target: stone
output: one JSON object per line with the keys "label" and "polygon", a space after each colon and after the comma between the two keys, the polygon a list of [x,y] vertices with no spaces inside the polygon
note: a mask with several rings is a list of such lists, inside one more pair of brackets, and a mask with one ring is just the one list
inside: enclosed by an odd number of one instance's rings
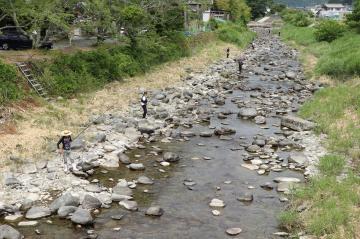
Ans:
{"label": "stone", "polygon": [[84,189],[88,192],[98,193],[102,192],[102,189],[96,184],[90,184],[86,186],[85,187]]}
{"label": "stone", "polygon": [[178,162],[180,160],[180,156],[172,152],[165,152],[163,156],[163,159],[164,161],[172,163],[173,162]]}
{"label": "stone", "polygon": [[219,216],[221,214],[220,211],[216,210],[212,210],[212,214],[215,216]]}
{"label": "stone", "polygon": [[270,183],[272,182],[267,182],[259,186],[262,188],[266,190],[271,190],[275,187]]}
{"label": "stone", "polygon": [[45,207],[41,207],[33,206],[27,212],[25,216],[26,219],[38,219],[52,215],[51,214],[51,210],[49,208]]}
{"label": "stone", "polygon": [[11,222],[16,221],[23,217],[21,214],[16,214],[12,215],[9,215],[4,218],[5,220]]}
{"label": "stone", "polygon": [[91,224],[93,223],[93,219],[89,211],[85,209],[79,208],[77,208],[77,209],[72,215],[70,218],[70,220],[74,223],[82,225],[86,225]]}
{"label": "stone", "polygon": [[182,131],[181,133],[180,131],[180,136],[185,137],[193,137],[197,135],[193,132],[189,131]]}
{"label": "stone", "polygon": [[199,136],[200,134],[200,137],[212,137],[213,133],[212,131],[202,131],[204,132],[200,132]]}
{"label": "stone", "polygon": [[238,116],[244,118],[244,117],[247,118],[253,118],[257,116],[258,114],[257,110],[254,108],[241,108],[238,114]]}
{"label": "stone", "polygon": [[280,192],[284,192],[282,193],[288,194],[295,188],[297,184],[293,182],[281,182],[279,183],[278,183],[277,187],[277,191]]}
{"label": "stone", "polygon": [[295,153],[291,154],[288,158],[288,162],[291,163],[295,163],[300,165],[304,165],[307,166],[309,162],[309,160],[304,154],[300,153]]}
{"label": "stone", "polygon": [[128,165],[128,168],[135,171],[140,171],[145,170],[145,166],[141,163],[130,163],[132,164]]}
{"label": "stone", "polygon": [[287,116],[283,116],[281,119],[281,126],[289,128],[296,131],[306,131],[311,130],[316,126],[315,123],[305,120],[295,116],[291,116],[289,115]]}
{"label": "stone", "polygon": [[110,153],[108,152],[112,152],[118,149],[116,148],[118,147],[116,147],[112,145],[106,145],[103,147],[106,153],[107,152]]}
{"label": "stone", "polygon": [[75,140],[71,143],[71,149],[74,150],[79,150],[84,148],[85,146],[85,141],[83,139],[79,138]]}
{"label": "stone", "polygon": [[243,202],[252,202],[253,200],[253,194],[249,193],[245,193],[240,196],[236,198],[238,199],[236,200]]}
{"label": "stone", "polygon": [[159,217],[163,215],[164,211],[161,207],[157,206],[153,206],[149,208],[148,208],[145,213],[145,215],[151,216],[155,216]]}
{"label": "stone", "polygon": [[230,228],[226,230],[226,233],[231,236],[235,236],[241,233],[242,231],[242,229],[240,228]]}
{"label": "stone", "polygon": [[77,209],[77,207],[73,206],[63,206],[59,208],[57,213],[60,219],[61,218],[66,218],[66,217],[70,215],[68,214],[74,213]]}
{"label": "stone", "polygon": [[225,135],[235,134],[236,132],[236,130],[232,128],[222,127],[220,128],[216,128],[214,132],[214,134],[218,136]]}
{"label": "stone", "polygon": [[102,143],[106,141],[106,134],[102,132],[98,133],[97,133],[95,137],[95,141],[98,143]]}
{"label": "stone", "polygon": [[118,221],[123,219],[125,215],[123,214],[116,214],[118,215],[113,215],[110,217],[114,220],[118,220]]}
{"label": "stone", "polygon": [[288,237],[289,235],[289,233],[285,232],[277,232],[273,233],[273,235],[283,237]]}
{"label": "stone", "polygon": [[52,213],[55,213],[60,207],[65,206],[73,206],[77,207],[80,203],[80,198],[76,196],[74,196],[70,193],[66,193],[61,196],[53,201],[50,205],[49,207]]}
{"label": "stone", "polygon": [[94,197],[88,194],[86,194],[82,202],[82,208],[85,209],[91,210],[95,209],[100,208],[102,204],[101,201]]}
{"label": "stone", "polygon": [[300,183],[301,181],[300,179],[292,177],[276,177],[273,181],[277,183],[284,182],[289,182]]}
{"label": "stone", "polygon": [[166,167],[170,166],[170,164],[171,163],[167,162],[163,161],[165,162],[160,162],[160,165]]}
{"label": "stone", "polygon": [[129,158],[126,154],[122,153],[120,153],[117,155],[119,160],[122,164],[126,164],[127,165],[131,163]]}
{"label": "stone", "polygon": [[38,221],[22,221],[18,223],[18,226],[21,227],[33,227],[38,225],[39,224]]}
{"label": "stone", "polygon": [[8,225],[0,225],[0,238],[3,239],[22,239],[25,237],[22,234],[12,227]]}
{"label": "stone", "polygon": [[152,180],[149,178],[145,176],[140,176],[137,180],[139,184],[150,185],[154,184],[153,180]]}
{"label": "stone", "polygon": [[215,198],[214,200],[213,198],[209,204],[210,207],[217,207],[222,208],[226,206],[226,205],[222,200],[218,199]]}
{"label": "stone", "polygon": [[26,174],[33,174],[37,173],[37,168],[35,164],[30,163],[23,166],[23,173]]}
{"label": "stone", "polygon": [[295,79],[296,77],[296,73],[292,71],[289,71],[285,73],[286,77],[290,79]]}
{"label": "stone", "polygon": [[260,150],[260,146],[256,145],[251,145],[247,147],[246,150],[247,151],[251,153],[255,153],[259,151]]}
{"label": "stone", "polygon": [[266,124],[266,118],[262,116],[256,116],[254,119],[256,124]]}
{"label": "stone", "polygon": [[124,201],[119,202],[119,205],[124,207],[126,209],[130,211],[136,211],[138,210],[138,206],[136,201],[122,200]]}
{"label": "stone", "polygon": [[6,186],[10,186],[19,185],[22,183],[16,178],[11,176],[10,177],[6,177],[4,182]]}
{"label": "stone", "polygon": [[258,170],[259,168],[259,166],[258,165],[248,164],[241,164],[241,166],[245,168],[253,171],[254,170]]}

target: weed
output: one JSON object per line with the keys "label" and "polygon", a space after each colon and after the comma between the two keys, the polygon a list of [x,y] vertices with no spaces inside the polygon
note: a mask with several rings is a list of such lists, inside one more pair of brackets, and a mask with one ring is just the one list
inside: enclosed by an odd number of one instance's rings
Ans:
{"label": "weed", "polygon": [[327,176],[335,176],[339,175],[342,171],[345,165],[345,160],[343,157],[336,155],[326,155],[320,159],[318,167],[319,168],[321,173]]}

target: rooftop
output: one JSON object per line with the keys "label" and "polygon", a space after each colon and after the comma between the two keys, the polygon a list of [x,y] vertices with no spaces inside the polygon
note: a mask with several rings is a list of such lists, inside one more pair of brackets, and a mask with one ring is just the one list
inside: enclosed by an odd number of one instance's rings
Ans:
{"label": "rooftop", "polygon": [[343,8],[346,7],[342,4],[324,4],[325,7],[330,8]]}

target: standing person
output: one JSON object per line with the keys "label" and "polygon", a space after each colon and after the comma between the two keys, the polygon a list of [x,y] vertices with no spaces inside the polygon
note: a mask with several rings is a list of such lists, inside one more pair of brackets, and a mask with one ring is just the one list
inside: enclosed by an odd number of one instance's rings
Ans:
{"label": "standing person", "polygon": [[227,54],[227,58],[229,58],[230,54],[230,48],[227,48],[226,52]]}
{"label": "standing person", "polygon": [[239,74],[243,73],[242,72],[242,68],[244,63],[244,58],[241,56],[238,60]]}
{"label": "standing person", "polygon": [[279,30],[278,35],[280,38],[281,33]]}
{"label": "standing person", "polygon": [[[72,137],[71,139],[72,132],[68,130],[63,130],[65,131],[61,132],[61,137],[57,144],[57,147],[59,151],[59,153],[63,155],[64,165],[64,171],[67,172],[68,172],[69,168],[72,167],[72,170],[77,170],[76,165],[75,165],[73,160],[71,157],[71,147]],[[60,144],[62,144],[62,146],[60,149]]]}
{"label": "standing person", "polygon": [[148,92],[144,91],[142,96],[141,99],[141,106],[143,110],[143,118],[146,118],[147,112],[147,103],[148,101],[146,95],[147,97],[147,93]]}
{"label": "standing person", "polygon": [[255,45],[253,41],[251,44],[253,51],[255,49]]}

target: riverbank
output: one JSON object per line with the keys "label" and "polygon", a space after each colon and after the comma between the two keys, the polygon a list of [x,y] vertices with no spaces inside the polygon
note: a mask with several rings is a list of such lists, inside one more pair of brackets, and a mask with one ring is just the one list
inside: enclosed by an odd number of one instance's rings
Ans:
{"label": "riverbank", "polygon": [[[130,102],[128,111],[112,110],[96,120],[85,136],[74,144],[74,156],[79,162],[79,172],[75,172],[80,178],[61,172],[61,158],[55,158],[48,162],[26,168],[28,172],[8,176],[8,185],[5,196],[24,199],[21,203],[3,206],[2,213],[19,215],[13,222],[13,216],[7,219],[7,223],[18,228],[24,234],[34,236],[33,227],[21,227],[20,222],[33,223],[42,235],[49,237],[49,232],[57,232],[68,237],[95,236],[106,239],[133,236],[145,238],[180,238],[223,237],[240,233],[247,238],[268,238],[289,234],[277,228],[276,216],[289,199],[292,189],[302,184],[314,171],[314,165],[324,153],[319,140],[309,131],[314,124],[292,116],[319,86],[305,81],[295,52],[280,43],[279,39],[260,29],[260,34],[255,43],[255,49],[248,49],[244,52],[246,59],[242,75],[238,75],[238,64],[231,59],[222,59],[201,70],[186,69],[186,75],[178,82],[166,88],[149,90],[149,119],[142,121],[138,101]],[[52,182],[47,193],[38,192],[48,181]],[[144,216],[145,212],[157,217],[161,219]],[[93,224],[92,230],[87,230],[87,224]],[[57,221],[60,216],[69,219]],[[83,226],[74,227],[72,223]]]}
{"label": "riverbank", "polygon": [[284,226],[294,232],[303,230],[318,237],[331,238],[356,238],[359,233],[359,214],[358,205],[360,201],[359,159],[360,151],[359,147],[360,137],[359,127],[360,123],[360,113],[358,109],[360,93],[359,77],[354,72],[358,55],[359,43],[359,35],[349,31],[342,37],[330,43],[324,42],[317,42],[314,35],[315,28],[286,26],[282,30],[281,34],[284,40],[300,50],[303,62],[306,67],[307,77],[312,81],[324,83],[327,87],[316,93],[311,101],[307,102],[300,110],[300,115],[308,119],[314,120],[317,124],[315,131],[319,134],[325,133],[328,137],[324,143],[330,154],[319,161],[320,175],[312,180],[307,187],[297,192],[290,210],[281,216]]}

